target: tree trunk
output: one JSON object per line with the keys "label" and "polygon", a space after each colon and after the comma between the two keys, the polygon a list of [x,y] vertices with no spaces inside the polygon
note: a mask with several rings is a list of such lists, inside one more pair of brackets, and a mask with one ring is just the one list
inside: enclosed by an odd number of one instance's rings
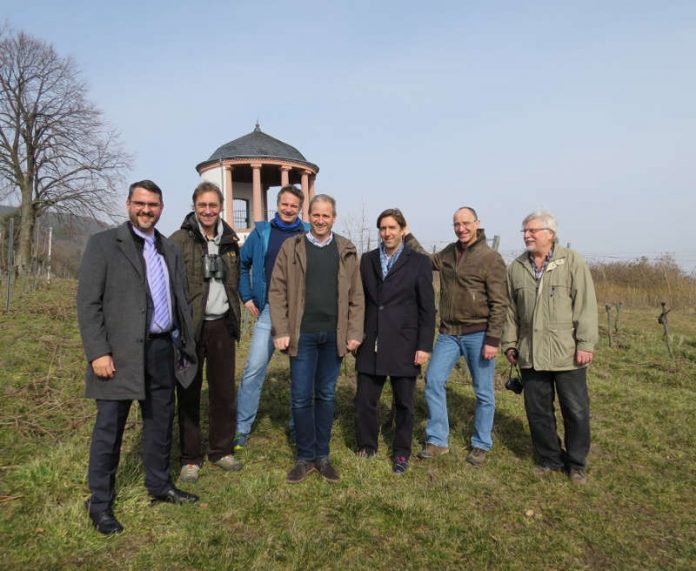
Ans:
{"label": "tree trunk", "polygon": [[[15,263],[16,272],[20,276],[25,276],[30,274],[32,266],[32,249],[34,229],[36,221],[36,215],[31,198],[31,184],[29,184],[28,189],[22,188],[23,199],[20,209],[20,226],[19,241]],[[28,199],[24,198],[26,192],[29,196]]]}

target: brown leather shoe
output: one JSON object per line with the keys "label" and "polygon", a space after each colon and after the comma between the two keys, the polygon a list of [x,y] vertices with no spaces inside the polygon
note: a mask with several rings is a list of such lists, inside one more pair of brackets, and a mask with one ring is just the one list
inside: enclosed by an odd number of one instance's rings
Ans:
{"label": "brown leather shoe", "polygon": [[315,463],[302,460],[298,460],[288,474],[286,478],[287,483],[292,484],[300,483],[310,474],[315,471]]}
{"label": "brown leather shoe", "polygon": [[417,457],[422,460],[432,459],[450,452],[448,447],[439,446],[431,443],[427,443],[424,449],[417,453]]}
{"label": "brown leather shoe", "polygon": [[317,460],[315,464],[316,468],[319,472],[327,481],[332,482],[336,482],[340,480],[340,477],[337,471],[333,467],[330,462],[328,457]]}

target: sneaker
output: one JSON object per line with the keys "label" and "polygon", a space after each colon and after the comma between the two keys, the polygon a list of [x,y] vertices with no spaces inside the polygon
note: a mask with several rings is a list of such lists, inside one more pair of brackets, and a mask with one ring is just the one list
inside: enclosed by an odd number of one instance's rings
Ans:
{"label": "sneaker", "polygon": [[586,475],[584,469],[580,468],[571,468],[569,472],[569,478],[572,483],[578,485],[586,485],[587,481]]}
{"label": "sneaker", "polygon": [[310,474],[316,470],[315,463],[302,460],[298,460],[288,474],[286,478],[287,483],[292,484],[300,483]]}
{"label": "sneaker", "polygon": [[431,443],[426,443],[425,448],[419,452],[418,451],[417,457],[422,460],[432,459],[450,452],[448,447],[439,446]]}
{"label": "sneaker", "polygon": [[357,457],[367,459],[372,458],[376,456],[376,451],[369,448],[362,448],[357,451],[356,454]]}
{"label": "sneaker", "polygon": [[536,465],[533,469],[533,474],[540,478],[545,478],[554,473],[561,471],[561,468],[555,468],[544,465]]}
{"label": "sneaker", "polygon": [[471,449],[466,458],[466,462],[474,466],[481,466],[485,461],[487,451],[479,448],[475,447]]}
{"label": "sneaker", "polygon": [[242,469],[242,464],[240,460],[231,454],[228,454],[216,461],[211,462],[216,466],[226,471],[238,471]]}
{"label": "sneaker", "polygon": [[403,475],[408,469],[409,463],[407,457],[403,456],[396,456],[393,461],[392,471],[394,475]]}
{"label": "sneaker", "polygon": [[195,464],[187,464],[182,466],[179,477],[179,480],[183,482],[193,483],[198,481],[199,477],[200,466]]}
{"label": "sneaker", "polygon": [[319,472],[327,481],[332,482],[336,482],[340,480],[340,477],[338,473],[331,464],[328,457],[318,459],[315,463],[316,468]]}
{"label": "sneaker", "polygon": [[248,435],[239,433],[236,433],[232,444],[233,452],[237,453],[243,451],[247,445]]}

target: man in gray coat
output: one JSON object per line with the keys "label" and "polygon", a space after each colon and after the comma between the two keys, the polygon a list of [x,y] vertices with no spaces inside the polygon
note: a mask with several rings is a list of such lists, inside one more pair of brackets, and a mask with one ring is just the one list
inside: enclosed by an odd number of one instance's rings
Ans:
{"label": "man in gray coat", "polygon": [[143,460],[145,471],[145,485],[153,500],[180,504],[197,501],[197,497],[173,487],[169,472],[169,460],[174,409],[174,388],[177,381],[187,387],[196,374],[196,355],[192,332],[190,312],[185,293],[183,266],[176,246],[154,229],[163,209],[162,192],[153,181],[145,180],[131,184],[126,205],[130,220],[119,227],[96,234],[89,240],[81,262],[77,300],[78,321],[88,364],[86,378],[86,397],[96,399],[97,412],[89,456],[88,481],[91,494],[87,507],[92,523],[99,532],[107,535],[121,532],[123,528],[113,515],[112,506],[116,496],[115,477],[119,461],[122,437],[132,400],[139,400],[143,421]]}

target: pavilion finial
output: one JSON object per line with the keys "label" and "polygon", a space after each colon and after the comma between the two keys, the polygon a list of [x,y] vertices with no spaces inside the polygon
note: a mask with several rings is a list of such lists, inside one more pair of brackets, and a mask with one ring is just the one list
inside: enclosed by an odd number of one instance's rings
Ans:
{"label": "pavilion finial", "polygon": [[255,127],[254,131],[257,132],[261,132],[260,124],[258,118],[255,125]]}

